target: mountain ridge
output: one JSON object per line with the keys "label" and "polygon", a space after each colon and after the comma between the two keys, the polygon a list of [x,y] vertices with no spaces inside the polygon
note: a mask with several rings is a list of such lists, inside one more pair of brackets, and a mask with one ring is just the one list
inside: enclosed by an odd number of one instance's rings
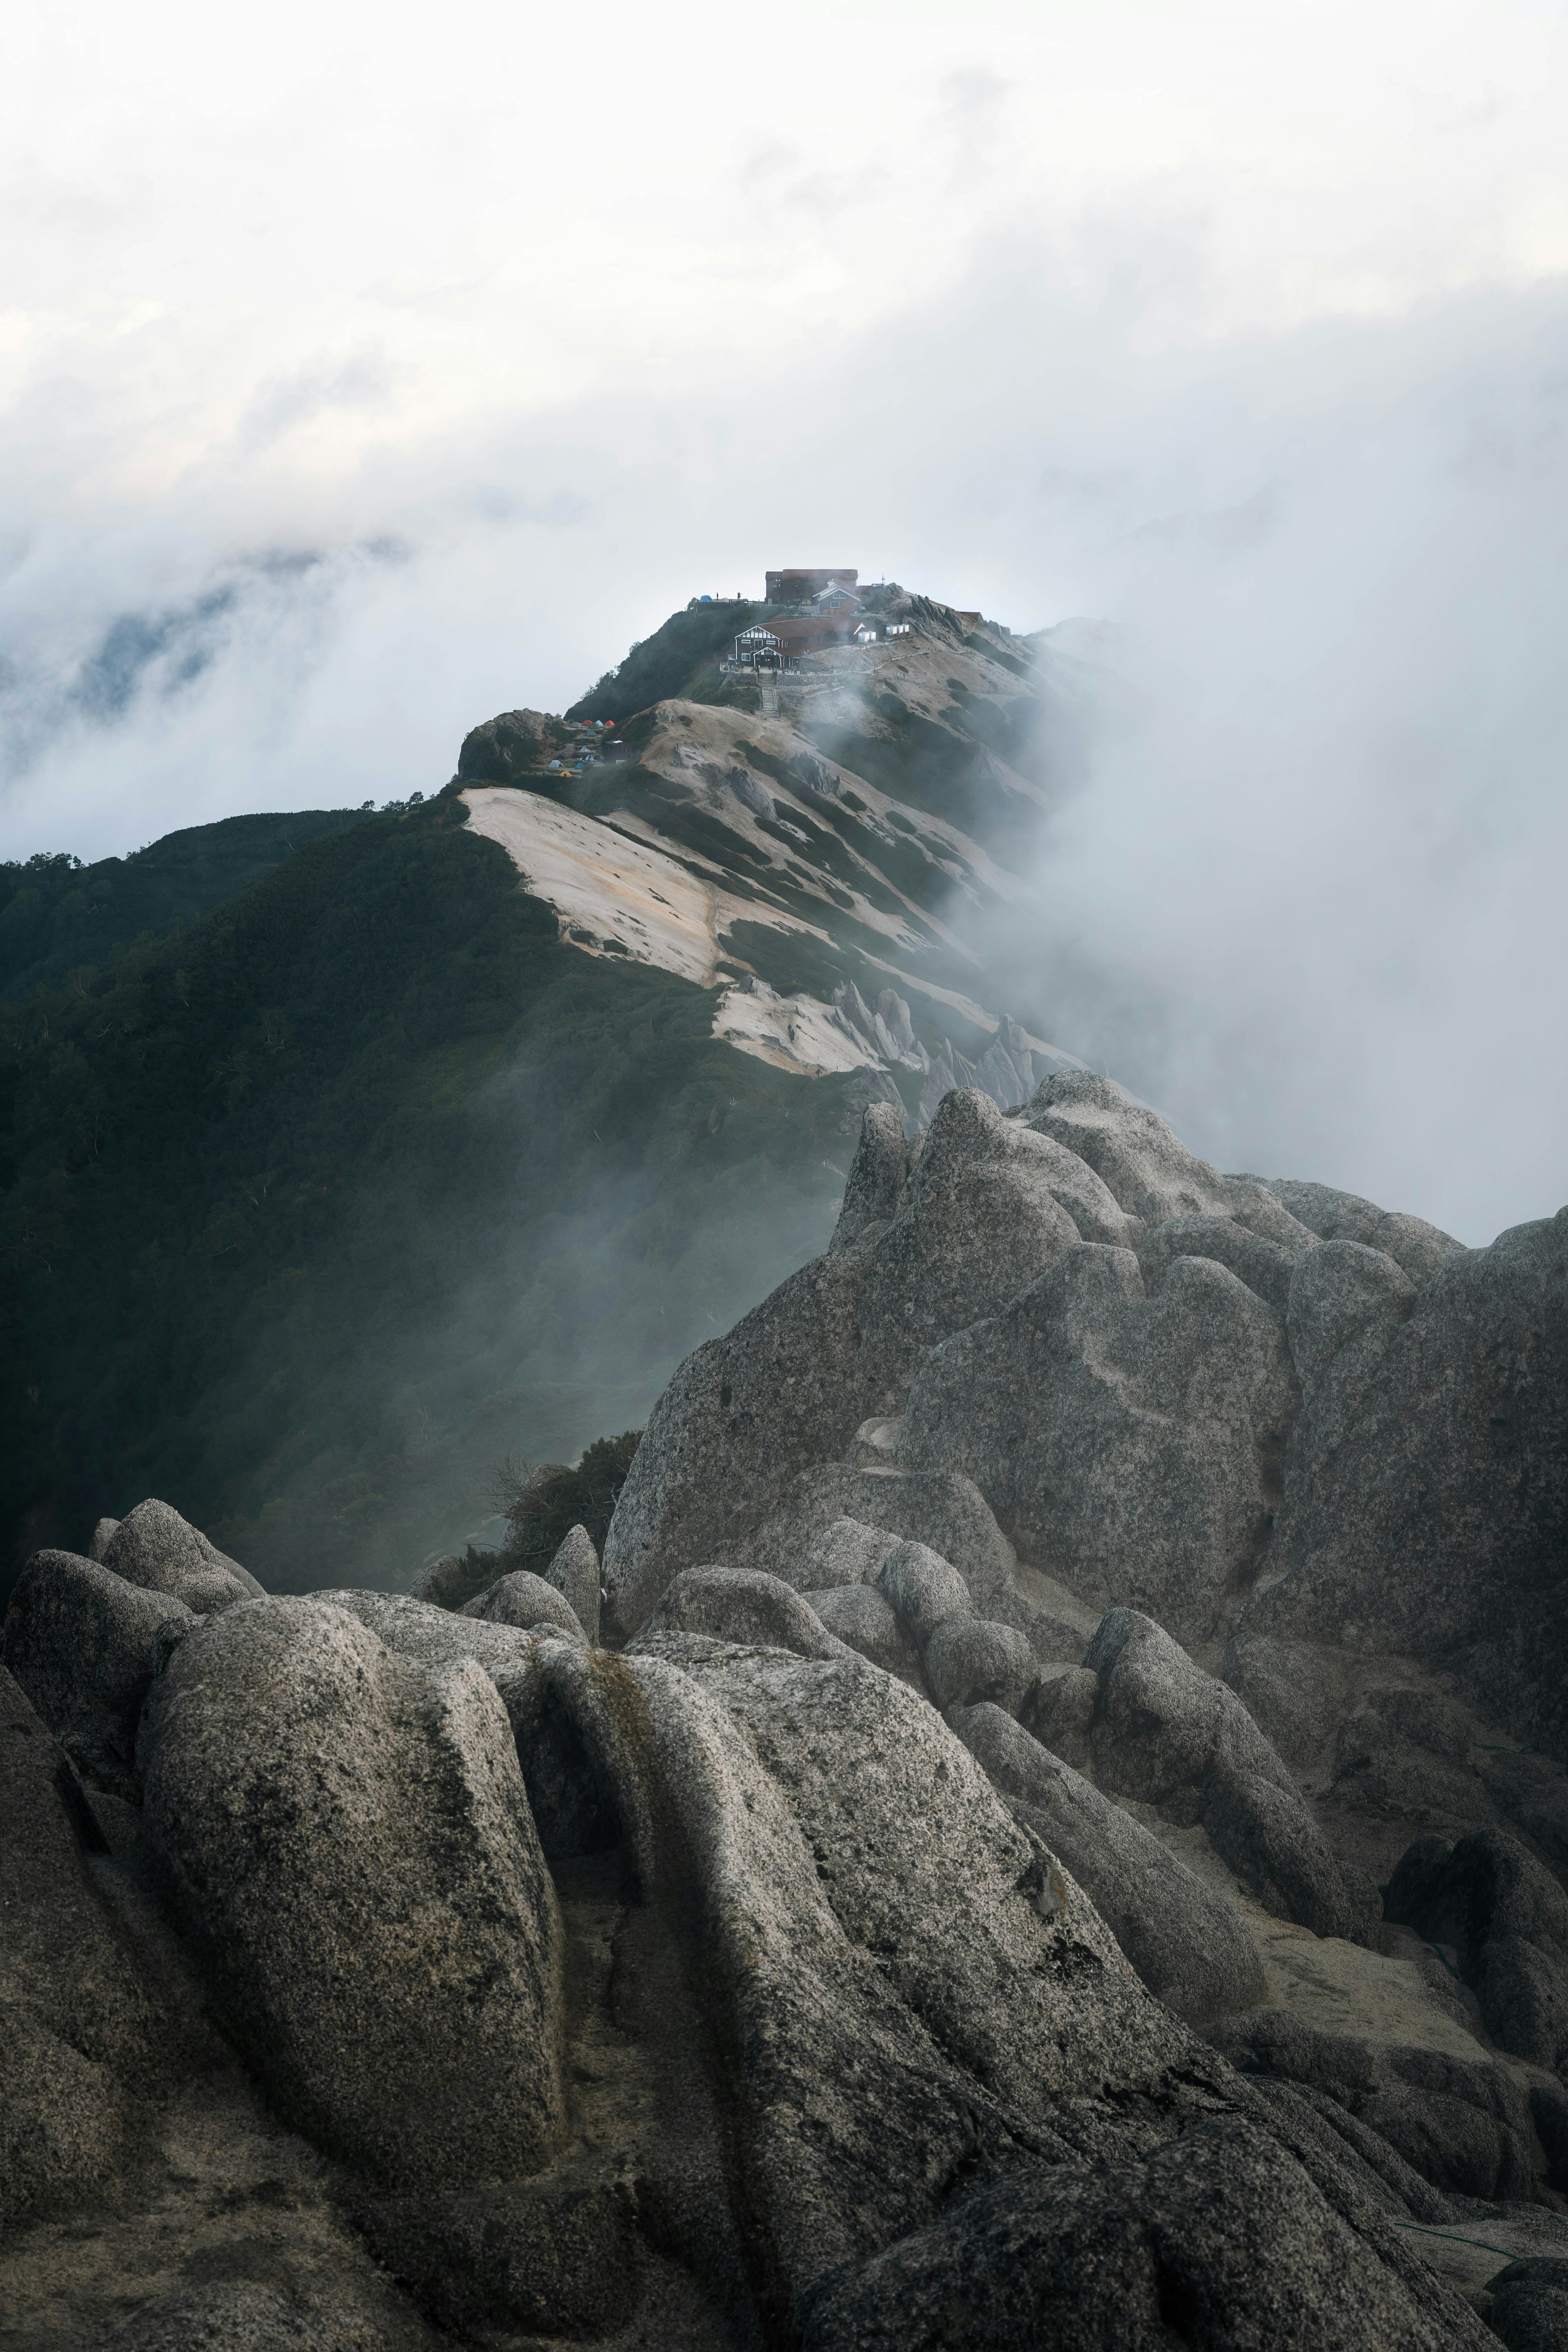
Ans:
{"label": "mountain ridge", "polygon": [[[1071,1058],[987,997],[983,961],[952,919],[1005,903],[1020,835],[1072,788],[1084,668],[909,599],[911,635],[875,648],[828,648],[765,718],[753,680],[712,676],[716,702],[666,696],[613,729],[519,710],[469,730],[450,781],[426,799],[321,819],[331,827],[168,936],[120,941],[100,967],[0,1007],[0,1389],[10,1412],[0,1456],[0,1515],[10,1560],[152,1486],[283,1586],[317,1581],[329,1557],[395,1586],[484,1517],[495,1462],[561,1458],[640,1419],[680,1357],[824,1244],[862,1110],[880,1099],[913,1131],[948,1087],[977,1077],[1005,1105]],[[672,677],[691,652],[693,620],[677,614],[643,651]],[[706,614],[703,641],[675,683],[702,688],[717,625]],[[611,862],[637,869],[634,899],[607,893]],[[581,761],[589,735],[625,757]]]}

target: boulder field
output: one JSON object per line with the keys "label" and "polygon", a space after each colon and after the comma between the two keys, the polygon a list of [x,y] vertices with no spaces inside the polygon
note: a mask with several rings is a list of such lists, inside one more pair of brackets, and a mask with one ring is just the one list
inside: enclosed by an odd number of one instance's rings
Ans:
{"label": "boulder field", "polygon": [[1220,1174],[1111,1082],[1073,1070],[1005,1116],[980,1092],[948,1093],[917,1149],[889,1105],[869,1109],[831,1248],[681,1366],[652,1415],[599,1559],[576,1528],[543,1576],[515,1569],[463,1609],[366,1590],[273,1597],[157,1499],[23,1570],[0,1654],[0,2352],[531,2352],[564,2345],[729,2352],[1405,2352],[1568,2344],[1568,1212],[1469,1251],[1416,1219],[1311,1183]]}

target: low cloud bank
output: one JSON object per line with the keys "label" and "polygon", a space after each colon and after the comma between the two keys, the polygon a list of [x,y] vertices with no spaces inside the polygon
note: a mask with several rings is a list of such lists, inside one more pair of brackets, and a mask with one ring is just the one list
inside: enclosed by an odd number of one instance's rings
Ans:
{"label": "low cloud bank", "polygon": [[1350,397],[1269,445],[1189,444],[1189,504],[1105,535],[1097,552],[1119,688],[1102,719],[1090,783],[1055,821],[1005,951],[1017,991],[1074,1046],[1159,1105],[1190,1142],[1227,1167],[1314,1177],[1426,1215],[1473,1244],[1568,1200],[1568,1087],[1560,1034],[1567,950],[1562,908],[1568,828],[1568,585],[1562,568],[1568,500],[1568,335],[1549,327],[1519,351],[1448,370],[1380,406]]}
{"label": "low cloud bank", "polygon": [[470,724],[521,702],[560,708],[689,593],[752,589],[773,561],[853,561],[1031,628],[1089,613],[1109,621],[1117,675],[1091,779],[1049,824],[1028,900],[986,956],[1005,961],[995,992],[1042,1033],[1110,1066],[1226,1165],[1321,1177],[1426,1215],[1474,1243],[1568,1196],[1568,1111],[1555,1025],[1563,993],[1563,538],[1568,514],[1568,340],[1561,286],[1466,296],[1401,318],[1336,321],[1206,345],[1160,325],[1203,258],[1198,231],[1128,292],[1114,270],[1085,292],[1058,247],[1021,233],[975,249],[972,268],[889,322],[759,372],[735,357],[702,383],[612,387],[559,414],[431,443],[355,494],[380,520],[339,543],[261,550],[163,519],[98,532],[36,522],[0,546],[0,718],[10,751],[0,856],[54,846],[98,856],[238,809],[356,804],[440,787]]}

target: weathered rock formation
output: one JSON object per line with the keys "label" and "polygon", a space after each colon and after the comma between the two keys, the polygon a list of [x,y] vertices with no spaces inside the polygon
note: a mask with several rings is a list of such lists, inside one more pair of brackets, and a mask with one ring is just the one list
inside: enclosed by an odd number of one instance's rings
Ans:
{"label": "weathered rock formation", "polygon": [[513,1570],[467,1606],[354,1590],[270,1598],[158,1503],[28,1566],[5,1625],[0,1833],[0,2298],[31,2347],[333,2352],[582,2343],[831,2352],[1211,2347],[1219,2352],[1405,2352],[1556,2342],[1568,2271],[1568,1849],[1563,1576],[1568,1376],[1561,1218],[1468,1253],[1417,1221],[1319,1186],[1219,1174],[1107,1080],[1067,1071],[1008,1118],[984,1092],[948,1094],[917,1151],[889,1104],[870,1108],[832,1248],[676,1374],[636,1455],[601,1564],[579,1528],[542,1577]]}

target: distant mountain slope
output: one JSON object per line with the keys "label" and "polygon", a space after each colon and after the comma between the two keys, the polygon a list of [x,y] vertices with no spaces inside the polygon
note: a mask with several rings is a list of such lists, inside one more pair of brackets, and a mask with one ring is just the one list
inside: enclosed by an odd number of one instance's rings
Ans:
{"label": "distant mountain slope", "polygon": [[363,822],[363,811],[343,810],[239,815],[176,832],[133,854],[83,865],[64,853],[0,865],[0,996],[21,998],[40,985],[59,989],[73,971],[104,964],[112,950],[148,932],[160,937],[176,924],[196,921],[313,840]]}
{"label": "distant mountain slope", "polygon": [[[194,898],[278,835],[181,836],[113,866],[116,906],[162,874],[164,912],[186,924],[0,1010],[0,1519],[10,1560],[43,1540],[84,1546],[95,1516],[162,1493],[273,1585],[300,1589],[343,1577],[407,1584],[424,1553],[483,1517],[496,1463],[568,1456],[601,1432],[635,1426],[679,1360],[825,1245],[866,1101],[893,1099],[912,1129],[949,1087],[973,1077],[1007,1103],[1067,1057],[996,1003],[973,940],[1013,890],[1036,829],[1074,778],[1072,667],[916,598],[908,636],[826,654],[777,695],[717,669],[709,615],[676,614],[648,659],[683,685],[609,730],[519,710],[472,730],[446,790],[407,812],[257,822],[319,834],[207,913]],[[54,899],[53,957],[68,938],[67,891]],[[619,761],[577,755],[618,730]]]}
{"label": "distant mountain slope", "polygon": [[694,656],[699,665],[682,687],[616,726],[622,757],[574,759],[538,713],[506,713],[469,734],[458,762],[471,823],[500,844],[561,919],[563,938],[592,955],[628,955],[722,989],[714,1030],[740,1047],[808,1076],[851,1066],[881,1075],[880,1092],[925,1118],[941,1090],[993,1057],[990,1089],[1009,1105],[1046,1069],[1071,1059],[993,1006],[976,937],[987,911],[1016,898],[1045,821],[1075,781],[1080,750],[1073,695],[1081,664],[892,586],[872,592],[874,619],[902,622],[906,634],[818,650],[798,669],[773,676],[720,671],[704,653],[722,624],[725,652],[754,608],[704,606],[675,617],[575,710],[584,714],[632,669],[668,681]]}

